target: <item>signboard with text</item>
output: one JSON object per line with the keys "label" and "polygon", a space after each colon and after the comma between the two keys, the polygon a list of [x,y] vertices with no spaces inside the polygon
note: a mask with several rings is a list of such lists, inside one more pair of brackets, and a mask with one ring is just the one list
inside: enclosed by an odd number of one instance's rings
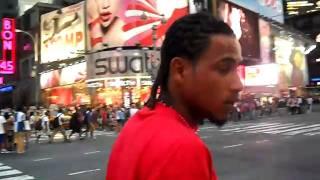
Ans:
{"label": "signboard with text", "polygon": [[82,2],[77,4],[63,8],[62,7],[61,12],[57,10],[43,15],[41,17],[41,63],[48,63],[61,60],[78,57],[81,56],[76,52],[80,51],[80,52],[85,50],[85,32],[84,7],[84,3]]}
{"label": "signboard with text", "polygon": [[2,21],[1,41],[2,47],[2,56],[0,60],[0,74],[14,74],[16,71],[16,42],[15,23],[15,19],[9,18],[3,18]]}

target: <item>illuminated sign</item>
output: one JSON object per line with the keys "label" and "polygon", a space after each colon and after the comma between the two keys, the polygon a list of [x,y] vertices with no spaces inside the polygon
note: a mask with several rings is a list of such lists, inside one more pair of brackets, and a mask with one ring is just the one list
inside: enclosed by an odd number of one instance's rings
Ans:
{"label": "illuminated sign", "polygon": [[0,85],[4,84],[4,78],[2,77],[0,77]]}
{"label": "illuminated sign", "polygon": [[279,65],[275,64],[263,64],[265,65],[247,66],[245,68],[245,86],[260,86],[275,85],[278,83],[279,75]]}
{"label": "illuminated sign", "polygon": [[3,18],[2,21],[2,29],[1,33],[2,43],[2,59],[0,59],[0,74],[14,74],[15,72],[16,52],[16,43],[15,24],[15,19],[7,18]]}
{"label": "illuminated sign", "polygon": [[120,51],[104,51],[91,54],[87,56],[88,79],[107,78],[128,77],[128,76],[132,77],[141,76],[149,76],[158,69],[160,61],[159,52],[138,50],[122,50]]}
{"label": "illuminated sign", "polygon": [[0,88],[0,93],[11,92],[15,89],[14,88],[13,86],[5,86]]}
{"label": "illuminated sign", "polygon": [[62,12],[56,10],[41,16],[41,63],[48,63],[56,61],[79,57],[81,55],[76,52],[79,51],[84,51],[85,47],[85,30],[84,3],[82,2],[77,4],[60,9]]}

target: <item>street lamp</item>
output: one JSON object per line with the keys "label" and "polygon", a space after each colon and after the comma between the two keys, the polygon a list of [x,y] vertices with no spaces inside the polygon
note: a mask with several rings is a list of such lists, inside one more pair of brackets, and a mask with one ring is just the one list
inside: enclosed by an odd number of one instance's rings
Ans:
{"label": "street lamp", "polygon": [[18,33],[22,33],[28,36],[32,40],[34,52],[34,65],[32,66],[31,77],[35,78],[35,105],[37,106],[39,102],[39,94],[38,77],[38,62],[39,64],[38,57],[38,45],[36,40],[34,36],[30,33],[26,31],[20,29],[16,29],[15,32]]}

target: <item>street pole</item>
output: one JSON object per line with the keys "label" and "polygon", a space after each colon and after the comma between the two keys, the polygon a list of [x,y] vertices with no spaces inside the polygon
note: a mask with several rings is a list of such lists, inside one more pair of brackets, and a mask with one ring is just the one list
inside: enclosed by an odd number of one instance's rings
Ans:
{"label": "street pole", "polygon": [[38,106],[39,102],[39,83],[38,70],[39,66],[38,55],[38,42],[34,36],[30,33],[26,31],[18,29],[16,29],[15,33],[22,33],[26,35],[31,39],[33,43],[34,57],[34,65],[32,67],[31,78],[32,76],[35,80],[35,102],[35,106]]}

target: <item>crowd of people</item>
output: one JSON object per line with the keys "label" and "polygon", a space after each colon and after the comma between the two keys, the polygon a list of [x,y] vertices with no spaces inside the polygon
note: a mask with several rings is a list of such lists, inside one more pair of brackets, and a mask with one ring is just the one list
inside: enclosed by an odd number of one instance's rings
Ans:
{"label": "crowd of people", "polygon": [[230,119],[234,121],[245,120],[251,120],[255,119],[259,117],[268,116],[275,114],[281,115],[283,111],[288,114],[294,115],[295,114],[300,114],[312,112],[312,106],[314,102],[314,98],[310,97],[304,97],[299,96],[295,97],[278,98],[276,97],[260,98],[245,98],[238,102],[234,104],[234,108],[230,115]]}
{"label": "crowd of people", "polygon": [[[95,139],[95,135],[94,133],[97,128],[104,131],[113,131],[119,133],[129,117],[133,116],[138,111],[138,107],[136,104],[132,103],[130,108],[125,108],[124,106],[102,105],[93,108],[85,106],[67,107],[44,108],[42,107],[38,108],[32,107],[17,107],[15,110],[11,108],[2,109],[0,112],[0,149],[1,153],[6,153],[15,152],[21,154],[25,152],[29,145],[29,140],[32,133],[36,138],[36,143],[40,142],[41,137],[46,136],[48,137],[48,143],[53,143],[56,134],[61,133],[63,136],[65,142],[71,142],[71,137],[76,134],[78,134],[80,140],[90,137],[90,138]],[[68,129],[71,129],[70,133],[66,133]]]}

